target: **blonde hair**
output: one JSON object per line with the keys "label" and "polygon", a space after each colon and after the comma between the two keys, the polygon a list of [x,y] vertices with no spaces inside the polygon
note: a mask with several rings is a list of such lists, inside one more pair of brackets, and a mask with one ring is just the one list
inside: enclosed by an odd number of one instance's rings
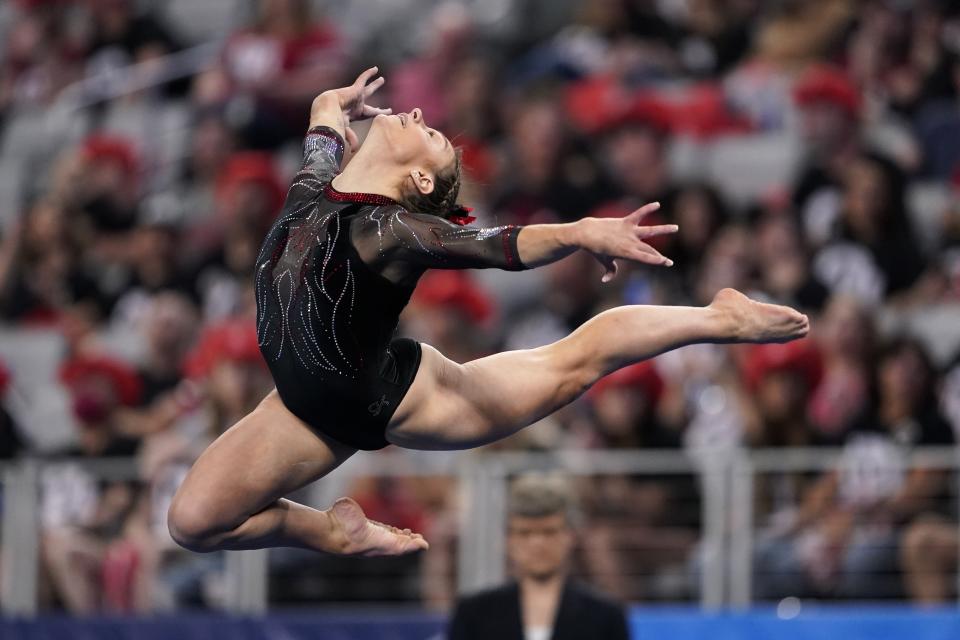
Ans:
{"label": "blonde hair", "polygon": [[576,517],[576,501],[570,484],[565,477],[557,473],[528,473],[518,477],[511,483],[508,502],[508,516],[536,518],[563,514],[568,523],[573,523]]}

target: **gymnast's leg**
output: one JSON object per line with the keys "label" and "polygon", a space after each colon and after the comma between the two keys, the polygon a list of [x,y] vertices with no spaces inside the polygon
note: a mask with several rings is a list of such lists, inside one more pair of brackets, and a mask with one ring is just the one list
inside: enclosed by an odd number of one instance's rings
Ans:
{"label": "gymnast's leg", "polygon": [[220,436],[198,459],[173,498],[167,517],[170,534],[179,545],[194,551],[203,552],[224,549],[250,549],[281,546],[297,547],[346,555],[395,555],[427,548],[426,542],[421,536],[367,520],[357,503],[343,497],[325,512],[287,500],[283,496],[327,474],[356,451],[320,435],[292,415],[274,390],[248,415]]}
{"label": "gymnast's leg", "polygon": [[804,336],[808,330],[807,317],[788,307],[758,303],[731,289],[723,289],[707,307],[627,306],[606,310],[557,343],[534,349],[501,353],[460,365],[447,359],[430,347],[424,344],[423,360],[414,382],[392,418],[386,436],[389,441],[403,448],[436,450],[462,449],[480,446],[508,436],[573,401],[601,377],[617,369],[688,344],[708,342],[784,342]]}

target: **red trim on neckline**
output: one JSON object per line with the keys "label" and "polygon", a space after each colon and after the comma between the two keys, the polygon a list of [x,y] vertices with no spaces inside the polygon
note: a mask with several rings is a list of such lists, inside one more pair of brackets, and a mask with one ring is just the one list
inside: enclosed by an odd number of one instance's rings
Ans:
{"label": "red trim on neckline", "polygon": [[323,192],[325,197],[334,202],[350,202],[362,204],[381,205],[397,205],[398,203],[389,197],[378,194],[355,192],[342,192],[333,187],[331,183],[327,183],[324,187]]}

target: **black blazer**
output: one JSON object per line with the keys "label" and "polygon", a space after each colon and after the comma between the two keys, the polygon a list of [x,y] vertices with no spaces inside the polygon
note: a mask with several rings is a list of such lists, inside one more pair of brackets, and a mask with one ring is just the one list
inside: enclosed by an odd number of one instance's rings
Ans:
{"label": "black blazer", "polygon": [[[520,607],[519,585],[514,582],[501,587],[485,591],[460,600],[450,621],[448,629],[448,640],[525,640]],[[617,604],[584,587],[568,581],[565,585],[553,628],[552,640],[629,640],[629,635],[627,622],[623,608]]]}

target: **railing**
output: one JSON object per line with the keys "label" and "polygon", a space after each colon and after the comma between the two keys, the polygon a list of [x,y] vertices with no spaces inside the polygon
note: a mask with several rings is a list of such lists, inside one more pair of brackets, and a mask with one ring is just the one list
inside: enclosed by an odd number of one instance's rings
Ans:
{"label": "railing", "polygon": [[[508,479],[518,473],[534,470],[557,470],[574,477],[658,476],[691,475],[699,479],[701,524],[700,544],[703,560],[699,573],[699,596],[702,609],[745,608],[752,604],[754,536],[757,520],[754,493],[758,481],[767,473],[806,473],[842,469],[851,464],[840,449],[788,449],[747,451],[725,449],[686,453],[679,451],[560,451],[545,453],[505,452],[465,454],[411,454],[401,451],[353,458],[334,473],[341,478],[401,478],[447,476],[454,478],[462,507],[458,523],[457,588],[463,592],[498,583],[505,578],[505,513]],[[39,516],[38,502],[42,467],[51,462],[27,458],[0,466],[3,488],[1,595],[4,614],[30,617],[37,613]],[[260,614],[267,610],[267,552],[260,550],[227,553],[225,609],[235,613]],[[921,448],[906,456],[904,468],[951,471],[954,485],[960,466],[960,448]],[[130,480],[138,473],[132,460],[82,460],[77,462],[101,479]],[[955,485],[949,499],[960,500]],[[953,511],[960,514],[960,502]]]}
{"label": "railing", "polygon": [[154,59],[96,72],[64,88],[58,97],[55,107],[72,111],[86,109],[99,103],[119,98],[193,75],[210,67],[223,45],[223,40],[214,40]]}

